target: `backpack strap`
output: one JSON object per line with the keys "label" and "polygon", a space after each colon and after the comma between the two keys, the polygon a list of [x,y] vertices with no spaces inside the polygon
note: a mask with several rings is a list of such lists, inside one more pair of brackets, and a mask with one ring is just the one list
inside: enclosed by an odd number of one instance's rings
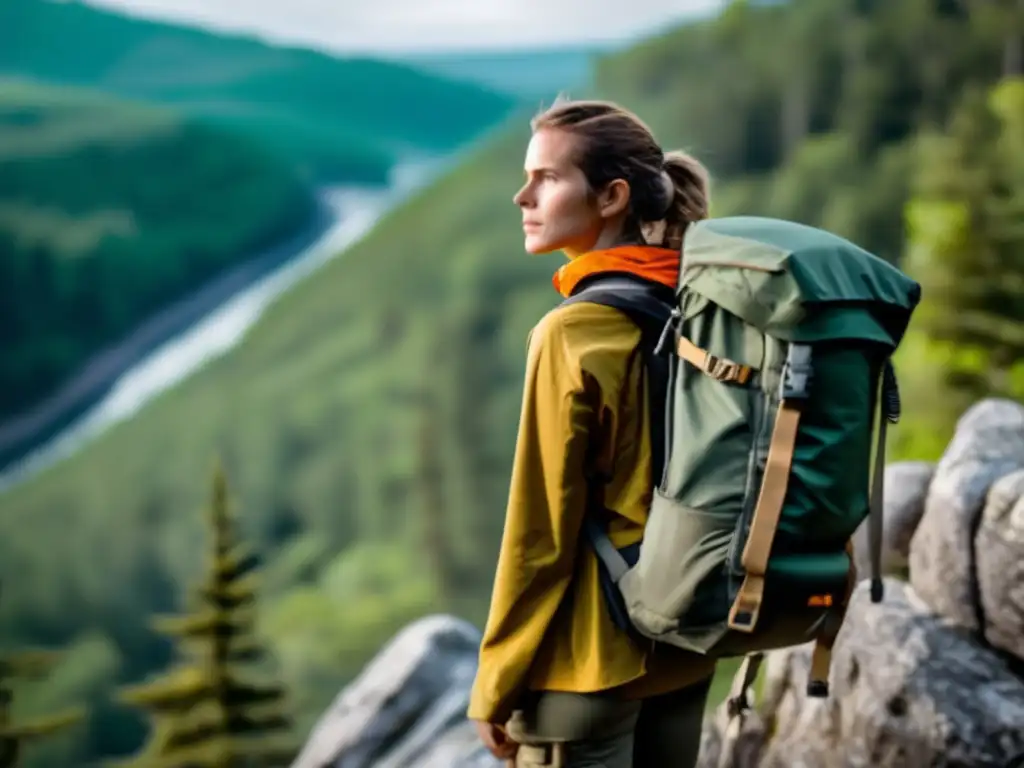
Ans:
{"label": "backpack strap", "polygon": [[901,413],[901,403],[897,378],[891,359],[886,359],[883,369],[880,400],[881,404],[870,500],[869,529],[869,549],[871,573],[871,601],[876,604],[882,602],[884,590],[881,569],[884,520],[884,477],[886,461],[886,443],[887,425],[898,423]]}
{"label": "backpack strap", "polygon": [[759,673],[765,657],[765,651],[756,651],[745,655],[738,670],[733,679],[730,691],[725,701],[727,713],[732,727],[735,718],[742,720],[744,713],[751,708],[748,693]]}
{"label": "backpack strap", "polygon": [[[745,576],[729,614],[729,628],[750,633],[754,630],[763,598],[768,561],[786,492],[802,405],[809,393],[810,371],[810,346],[791,344],[788,352],[780,402],[773,431],[760,494],[755,508],[742,558]],[[884,508],[884,482],[887,424],[898,422],[900,411],[898,385],[891,359],[883,363],[878,408],[878,424],[869,503],[869,537],[871,564],[871,601],[881,603],[884,585],[881,575],[881,554]],[[828,680],[832,651],[857,579],[851,541],[845,546],[851,562],[845,593],[841,602],[826,619],[813,648],[807,694],[811,697],[826,697],[829,691]],[[740,712],[747,704],[747,691],[762,660],[752,653],[744,662],[742,675],[730,696],[730,713]]]}
{"label": "backpack strap", "polygon": [[[661,342],[674,317],[674,291],[663,285],[626,273],[608,273],[597,275],[580,282],[576,289],[562,304],[586,302],[612,307],[625,313],[641,330],[640,348],[644,358],[650,406],[651,462],[652,481],[656,486],[660,483],[665,461],[665,424],[659,406],[666,401],[669,373],[668,361],[660,352]],[[613,621],[624,631],[634,632],[618,583],[639,558],[639,543],[620,550],[614,546],[600,518],[588,514],[583,523],[583,530],[598,557],[600,581]],[[589,478],[596,491],[600,478]]]}
{"label": "backpack strap", "polygon": [[675,291],[662,284],[626,272],[605,272],[582,280],[570,296],[562,301],[562,305],[584,302],[596,303],[616,308],[627,314],[640,328],[646,337],[660,338],[660,334],[673,314]]}
{"label": "backpack strap", "polygon": [[679,336],[677,343],[677,355],[706,374],[720,381],[727,383],[747,384],[751,379],[754,369],[750,366],[735,362],[726,358],[720,358],[695,345],[687,337]]}
{"label": "backpack strap", "polygon": [[[666,400],[669,374],[668,360],[660,353],[661,340],[674,318],[674,291],[667,286],[626,273],[610,272],[593,276],[581,282],[570,296],[563,301],[562,305],[584,302],[594,303],[615,308],[626,314],[641,330],[640,348],[644,358],[648,375],[650,404],[656,408]],[[652,475],[655,486],[660,483],[665,457],[665,426],[663,418],[656,418],[657,412],[652,409],[651,430]]]}
{"label": "backpack strap", "polygon": [[846,544],[846,551],[850,559],[850,563],[844,595],[841,602],[828,613],[814,644],[806,693],[809,698],[826,698],[829,693],[829,676],[833,649],[844,619],[849,602],[857,582],[857,571],[853,555],[853,544],[852,539]]}
{"label": "backpack strap", "polygon": [[[802,407],[810,392],[811,368],[811,349],[809,345],[790,344],[781,385],[781,394],[760,491],[751,521],[742,559],[745,576],[728,615],[728,628],[749,633],[755,630],[764,596],[767,568],[787,489]],[[734,725],[750,707],[748,692],[762,664],[764,653],[760,651],[746,654],[726,701],[730,719]],[[829,639],[817,638],[812,658],[812,680],[817,680],[815,674],[824,666],[826,679],[831,660],[832,635]],[[837,635],[839,621],[822,628],[824,633],[834,627]],[[815,686],[813,695],[819,695],[819,687]]]}
{"label": "backpack strap", "polygon": [[803,404],[810,395],[811,368],[811,346],[803,344],[790,344],[782,380],[780,397],[761,486],[741,560],[745,575],[729,614],[728,625],[731,629],[749,633],[755,630],[764,596],[766,574],[772,546],[786,495]]}

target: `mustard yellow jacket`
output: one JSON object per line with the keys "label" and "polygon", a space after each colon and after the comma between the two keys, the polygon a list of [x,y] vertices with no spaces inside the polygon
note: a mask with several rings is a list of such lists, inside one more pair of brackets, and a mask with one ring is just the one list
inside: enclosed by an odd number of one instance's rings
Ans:
{"label": "mustard yellow jacket", "polygon": [[696,654],[632,640],[612,622],[598,582],[598,560],[580,532],[588,497],[585,479],[593,469],[612,479],[605,488],[604,506],[614,513],[609,536],[619,548],[640,540],[651,497],[649,431],[639,330],[625,315],[612,308],[580,302],[553,309],[534,327],[529,338],[524,393],[503,536],[491,601],[468,712],[469,718],[503,724],[515,709],[520,695],[528,690],[591,692],[621,687],[625,696],[636,698],[671,691],[703,679],[714,671],[713,663]]}

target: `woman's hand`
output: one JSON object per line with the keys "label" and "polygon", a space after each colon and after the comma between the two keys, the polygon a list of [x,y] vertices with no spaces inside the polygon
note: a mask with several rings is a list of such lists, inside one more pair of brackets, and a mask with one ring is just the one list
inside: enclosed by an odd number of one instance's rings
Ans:
{"label": "woman's hand", "polygon": [[518,744],[511,740],[502,726],[492,723],[477,721],[475,723],[477,732],[481,740],[492,755],[501,760],[510,760],[514,757],[518,749]]}

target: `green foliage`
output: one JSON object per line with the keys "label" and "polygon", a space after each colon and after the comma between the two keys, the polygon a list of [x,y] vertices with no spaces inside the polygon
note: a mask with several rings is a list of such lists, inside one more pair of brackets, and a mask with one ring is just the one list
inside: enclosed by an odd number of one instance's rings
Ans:
{"label": "green foliage", "polygon": [[[3,611],[4,625],[69,643],[90,627],[109,635],[136,665],[125,677],[152,672],[164,663],[139,617],[173,601],[196,563],[197,523],[180,512],[202,501],[192,482],[212,455],[224,454],[244,505],[246,535],[268,560],[261,623],[296,701],[297,723],[304,728],[395,630],[418,615],[444,607],[478,623],[484,618],[503,519],[520,400],[526,332],[558,299],[549,281],[560,259],[523,256],[518,214],[510,199],[519,183],[530,114],[523,113],[444,178],[384,218],[369,236],[272,306],[242,344],[74,457],[0,498],[0,578],[19,577]],[[665,145],[696,151],[715,170],[714,213],[766,213],[830,227],[895,261],[903,258],[905,204],[917,192],[918,136],[946,132],[947,111],[973,87],[990,88],[1002,77],[1004,38],[975,3],[956,27],[941,7],[925,0],[792,0],[779,4],[737,4],[719,21],[676,30],[600,64],[594,94],[617,99],[647,119]],[[894,434],[930,441],[929,423],[909,416],[932,390],[937,369],[926,356],[918,366],[911,338],[899,367],[909,417]],[[949,439],[944,425],[934,430],[935,443]],[[1006,144],[1022,134],[1003,131]]]}
{"label": "green foliage", "polygon": [[900,256],[904,235],[902,209],[909,194],[907,179],[915,134],[921,127],[940,125],[962,89],[994,83],[1001,75],[1003,40],[988,19],[991,8],[956,11],[957,5],[921,0],[864,3],[860,0],[794,0],[779,4],[732,3],[720,18],[669,32],[598,65],[599,94],[617,100],[643,115],[665,146],[690,150],[709,166],[718,182],[713,196],[715,216],[741,212],[779,216],[830,228],[895,262]]}
{"label": "green foliage", "polygon": [[50,768],[57,765],[80,765],[82,755],[94,750],[101,754],[109,748],[116,749],[120,739],[138,737],[138,725],[125,713],[115,710],[108,699],[110,682],[121,672],[121,660],[116,646],[109,638],[88,631],[79,636],[74,643],[64,646],[54,664],[45,677],[15,684],[14,722],[27,722],[49,718],[49,713],[69,710],[86,715],[73,726],[27,744],[18,768]]}
{"label": "green foliage", "polygon": [[52,652],[32,651],[0,655],[0,768],[13,768],[19,764],[25,745],[40,740],[79,722],[85,714],[79,710],[66,710],[60,714],[34,718],[26,721],[11,720],[11,703],[14,697],[14,692],[11,686],[12,681],[20,678],[35,681],[43,678],[56,663],[58,656]]}
{"label": "green foliage", "polygon": [[903,449],[908,453],[934,459],[941,452],[946,436],[964,408],[981,396],[1000,396],[1024,400],[1024,136],[1024,78],[1017,77],[987,91],[965,91],[947,131],[921,136],[918,148],[914,198],[906,209],[910,236],[906,268],[922,282],[923,299],[913,333],[903,354],[903,367],[919,378],[913,392],[921,394],[908,402],[909,442]]}
{"label": "green foliage", "polygon": [[342,550],[313,582],[296,585],[269,601],[262,627],[267,636],[273,638],[276,656],[280,661],[283,675],[294,694],[297,732],[307,733],[341,688],[358,674],[366,660],[409,622],[439,607],[438,593],[430,571],[430,561],[406,541],[357,544]]}
{"label": "green foliage", "polygon": [[99,350],[231,264],[306,231],[314,211],[309,184],[318,180],[384,184],[396,161],[411,153],[451,152],[501,118],[510,109],[511,98],[387,62],[337,58],[306,50],[274,47],[263,42],[122,16],[84,4],[11,0],[0,4],[0,283],[19,288],[0,293],[0,341],[6,353],[0,363],[0,421],[41,402]]}
{"label": "green foliage", "polygon": [[314,204],[309,191],[296,175],[260,148],[220,130],[157,109],[70,89],[47,88],[21,81],[0,80],[0,287],[0,382],[0,418],[17,412],[47,397],[58,383],[104,345],[120,338],[150,314],[244,257],[278,242],[307,224]]}
{"label": "green foliage", "polygon": [[167,617],[156,622],[158,630],[179,640],[182,662],[158,678],[124,690],[122,700],[152,713],[153,727],[150,740],[137,756],[119,765],[141,768],[241,768],[245,766],[279,766],[288,764],[296,751],[289,737],[291,720],[286,712],[284,687],[259,681],[250,673],[253,666],[265,661],[266,654],[256,634],[254,621],[256,599],[253,558],[237,540],[229,508],[227,482],[220,466],[214,476],[209,525],[212,540],[206,578],[194,595],[194,608],[188,615]]}
{"label": "green foliage", "polygon": [[309,50],[273,46],[259,40],[119,15],[82,3],[54,3],[35,0],[5,0],[0,6],[0,72],[18,73],[48,82],[96,88],[118,96],[175,106],[183,115],[215,122],[241,134],[267,141],[281,156],[313,178],[382,182],[395,159],[409,151],[452,151],[503,117],[510,107],[511,99],[476,86],[435,77],[398,64],[359,58],[341,59]]}

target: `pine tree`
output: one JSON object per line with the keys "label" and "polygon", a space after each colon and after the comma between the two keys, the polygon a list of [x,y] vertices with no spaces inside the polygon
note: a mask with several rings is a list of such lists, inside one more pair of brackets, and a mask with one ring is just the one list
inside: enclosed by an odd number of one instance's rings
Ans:
{"label": "pine tree", "polygon": [[947,134],[924,145],[921,160],[924,169],[918,195],[909,208],[912,236],[908,267],[920,276],[925,295],[918,322],[934,340],[950,344],[963,355],[952,355],[947,375],[954,386],[967,391],[972,399],[990,394],[1009,394],[1007,374],[1024,356],[1024,227],[1024,166],[1018,154],[1023,143],[1018,132],[1024,128],[1024,80],[1003,84],[988,94],[970,92]]}
{"label": "pine tree", "polygon": [[12,723],[10,714],[13,692],[8,683],[13,679],[38,680],[45,676],[57,661],[57,654],[44,651],[29,651],[0,656],[0,768],[12,768],[17,764],[24,744],[47,736],[82,719],[84,713],[77,708],[51,717],[34,719],[23,723]]}
{"label": "pine tree", "polygon": [[195,607],[190,614],[157,620],[157,630],[180,640],[182,661],[166,675],[122,692],[124,702],[151,712],[152,728],[149,742],[133,757],[120,765],[126,768],[250,768],[288,765],[296,751],[290,737],[291,722],[284,705],[285,693],[280,685],[258,681],[253,668],[267,656],[254,631],[256,597],[253,558],[238,542],[234,524],[229,512],[227,484],[223,469],[216,468],[209,521],[212,543],[206,580],[194,594]]}
{"label": "pine tree", "polygon": [[906,455],[930,459],[948,440],[955,420],[974,400],[990,396],[1024,398],[1024,135],[1024,78],[1007,80],[988,92],[969,90],[946,133],[920,139],[919,178],[907,214],[910,242],[904,267],[922,283],[923,297],[908,334],[901,376],[907,384],[920,377],[905,399],[909,421],[920,424],[919,428],[900,430],[908,435],[927,432],[927,444],[907,445]]}

